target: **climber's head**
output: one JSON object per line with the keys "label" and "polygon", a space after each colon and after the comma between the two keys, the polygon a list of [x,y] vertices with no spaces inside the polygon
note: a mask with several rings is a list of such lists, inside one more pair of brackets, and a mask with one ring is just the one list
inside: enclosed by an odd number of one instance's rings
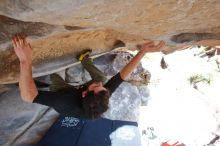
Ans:
{"label": "climber's head", "polygon": [[82,100],[84,112],[86,116],[86,117],[94,119],[100,117],[102,113],[104,113],[108,108],[109,99],[110,95],[109,91],[103,86],[102,82],[95,82],[97,83],[93,83],[88,86],[87,90],[82,92]]}

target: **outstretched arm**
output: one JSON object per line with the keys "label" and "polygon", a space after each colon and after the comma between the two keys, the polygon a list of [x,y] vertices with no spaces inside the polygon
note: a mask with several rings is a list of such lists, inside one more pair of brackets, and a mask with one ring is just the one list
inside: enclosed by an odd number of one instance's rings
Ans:
{"label": "outstretched arm", "polygon": [[20,73],[19,82],[20,94],[23,100],[27,102],[32,102],[37,95],[38,93],[38,91],[34,82],[32,75],[32,59],[33,51],[30,45],[26,40],[25,37],[19,34],[17,35],[16,35],[12,38],[12,42],[14,49],[15,52],[19,59],[20,63]]}
{"label": "outstretched arm", "polygon": [[153,52],[160,51],[163,46],[164,48],[165,43],[162,41],[160,41],[160,43],[156,45],[155,46],[154,42],[150,42],[143,44],[142,48],[141,49],[135,57],[120,71],[120,75],[123,80],[125,80],[132,72],[136,67],[140,61],[144,56],[147,52]]}

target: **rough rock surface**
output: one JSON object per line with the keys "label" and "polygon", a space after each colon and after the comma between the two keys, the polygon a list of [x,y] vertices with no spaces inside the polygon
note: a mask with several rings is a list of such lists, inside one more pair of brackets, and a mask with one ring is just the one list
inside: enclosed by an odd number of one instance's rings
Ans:
{"label": "rough rock surface", "polygon": [[[39,76],[46,75],[59,71],[67,67],[65,66],[71,65],[78,62],[77,61],[76,57],[82,49],[87,48],[91,48],[93,51],[92,55],[96,55],[102,53],[108,52],[114,49],[117,45],[117,41],[129,41],[141,40],[141,38],[133,35],[129,35],[122,33],[109,29],[94,29],[92,30],[86,30],[74,32],[66,32],[58,35],[52,36],[34,41],[31,44],[33,48],[34,53],[33,58],[33,72],[35,77]],[[0,59],[1,60],[0,65],[2,69],[0,72],[0,83],[10,83],[18,81],[19,71],[19,61],[12,49],[8,49],[1,52]]]}
{"label": "rough rock surface", "polygon": [[167,36],[183,33],[216,33],[216,30],[219,31],[219,21],[220,2],[217,0],[188,0],[184,1],[178,0],[166,0],[162,1],[158,0],[133,0],[123,1],[113,0],[109,1],[105,0],[99,0],[95,1],[87,0],[78,0],[74,1],[66,0],[61,1],[57,0],[34,0],[30,1],[26,0],[15,1],[11,0],[2,0],[0,7],[0,13],[3,15],[25,21],[39,22],[43,22],[51,24],[65,25],[87,27],[93,26],[98,27],[108,27],[132,34],[137,34],[147,38],[156,39]]}
{"label": "rough rock surface", "polygon": [[[99,0],[95,1],[87,0],[78,0],[74,1],[66,0],[61,1],[57,0],[20,0],[16,1],[12,0],[2,0],[0,6],[0,52],[1,50],[0,62],[9,65],[3,67],[4,71],[3,75],[7,74],[11,78],[4,81],[5,83],[11,80],[17,81],[18,64],[17,60],[12,51],[13,50],[3,51],[11,48],[10,39],[12,35],[19,32],[23,32],[28,35],[35,50],[34,60],[38,73],[46,72],[46,70],[38,67],[44,64],[44,68],[59,68],[69,64],[67,60],[69,55],[73,55],[76,50],[80,50],[85,47],[90,47],[97,50],[97,54],[110,49],[113,44],[114,40],[121,39],[125,42],[127,46],[134,43],[136,44],[145,38],[155,40],[163,39],[168,45],[167,52],[182,48],[186,44],[199,41],[199,45],[208,40],[210,45],[216,44],[220,37],[220,24],[219,20],[220,0],[188,0],[184,1],[178,0],[129,0],[125,1],[117,0]],[[46,64],[51,61],[60,62],[63,57],[62,62],[67,62],[56,66]],[[104,28],[97,33],[95,29]],[[96,48],[103,48],[102,52]]]}
{"label": "rough rock surface", "polygon": [[22,145],[31,146],[29,145],[34,145],[40,140],[47,130],[53,123],[56,119],[57,119],[58,115],[55,111],[45,106],[43,106],[36,104],[31,104],[23,102],[20,97],[18,87],[14,86],[9,86],[7,91],[3,93],[1,91],[0,94],[0,104],[1,108],[0,113],[0,144],[1,146]]}

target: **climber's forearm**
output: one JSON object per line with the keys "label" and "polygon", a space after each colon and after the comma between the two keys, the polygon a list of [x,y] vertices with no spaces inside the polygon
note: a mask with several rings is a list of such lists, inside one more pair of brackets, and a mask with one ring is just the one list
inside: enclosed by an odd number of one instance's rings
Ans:
{"label": "climber's forearm", "polygon": [[121,77],[124,81],[136,67],[142,58],[144,57],[145,53],[150,52],[154,52],[159,51],[164,47],[165,43],[166,42],[160,41],[156,46],[155,43],[152,41],[144,43],[141,48],[137,55],[120,71],[120,73]]}
{"label": "climber's forearm", "polygon": [[19,82],[20,94],[22,99],[27,102],[32,102],[37,95],[38,93],[36,86],[32,77],[32,62],[33,50],[31,46],[26,40],[26,36],[22,34],[15,34],[12,39],[12,42],[15,53],[17,56],[20,62],[20,73]]}
{"label": "climber's forearm", "polygon": [[137,66],[141,60],[144,56],[146,52],[144,51],[139,51],[137,55],[120,71],[120,75],[123,80],[125,80],[132,72]]}
{"label": "climber's forearm", "polygon": [[22,99],[27,102],[32,102],[37,95],[38,93],[38,91],[34,82],[32,75],[32,64],[31,62],[23,61],[25,62],[20,62],[20,75],[19,82],[20,94]]}

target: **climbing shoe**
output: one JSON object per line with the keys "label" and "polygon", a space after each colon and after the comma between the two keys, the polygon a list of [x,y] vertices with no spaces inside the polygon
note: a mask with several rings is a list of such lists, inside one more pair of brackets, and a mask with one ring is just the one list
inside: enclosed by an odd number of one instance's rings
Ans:
{"label": "climbing shoe", "polygon": [[79,61],[81,61],[85,58],[88,58],[92,51],[91,49],[86,49],[84,50],[79,54],[77,58],[78,58]]}

